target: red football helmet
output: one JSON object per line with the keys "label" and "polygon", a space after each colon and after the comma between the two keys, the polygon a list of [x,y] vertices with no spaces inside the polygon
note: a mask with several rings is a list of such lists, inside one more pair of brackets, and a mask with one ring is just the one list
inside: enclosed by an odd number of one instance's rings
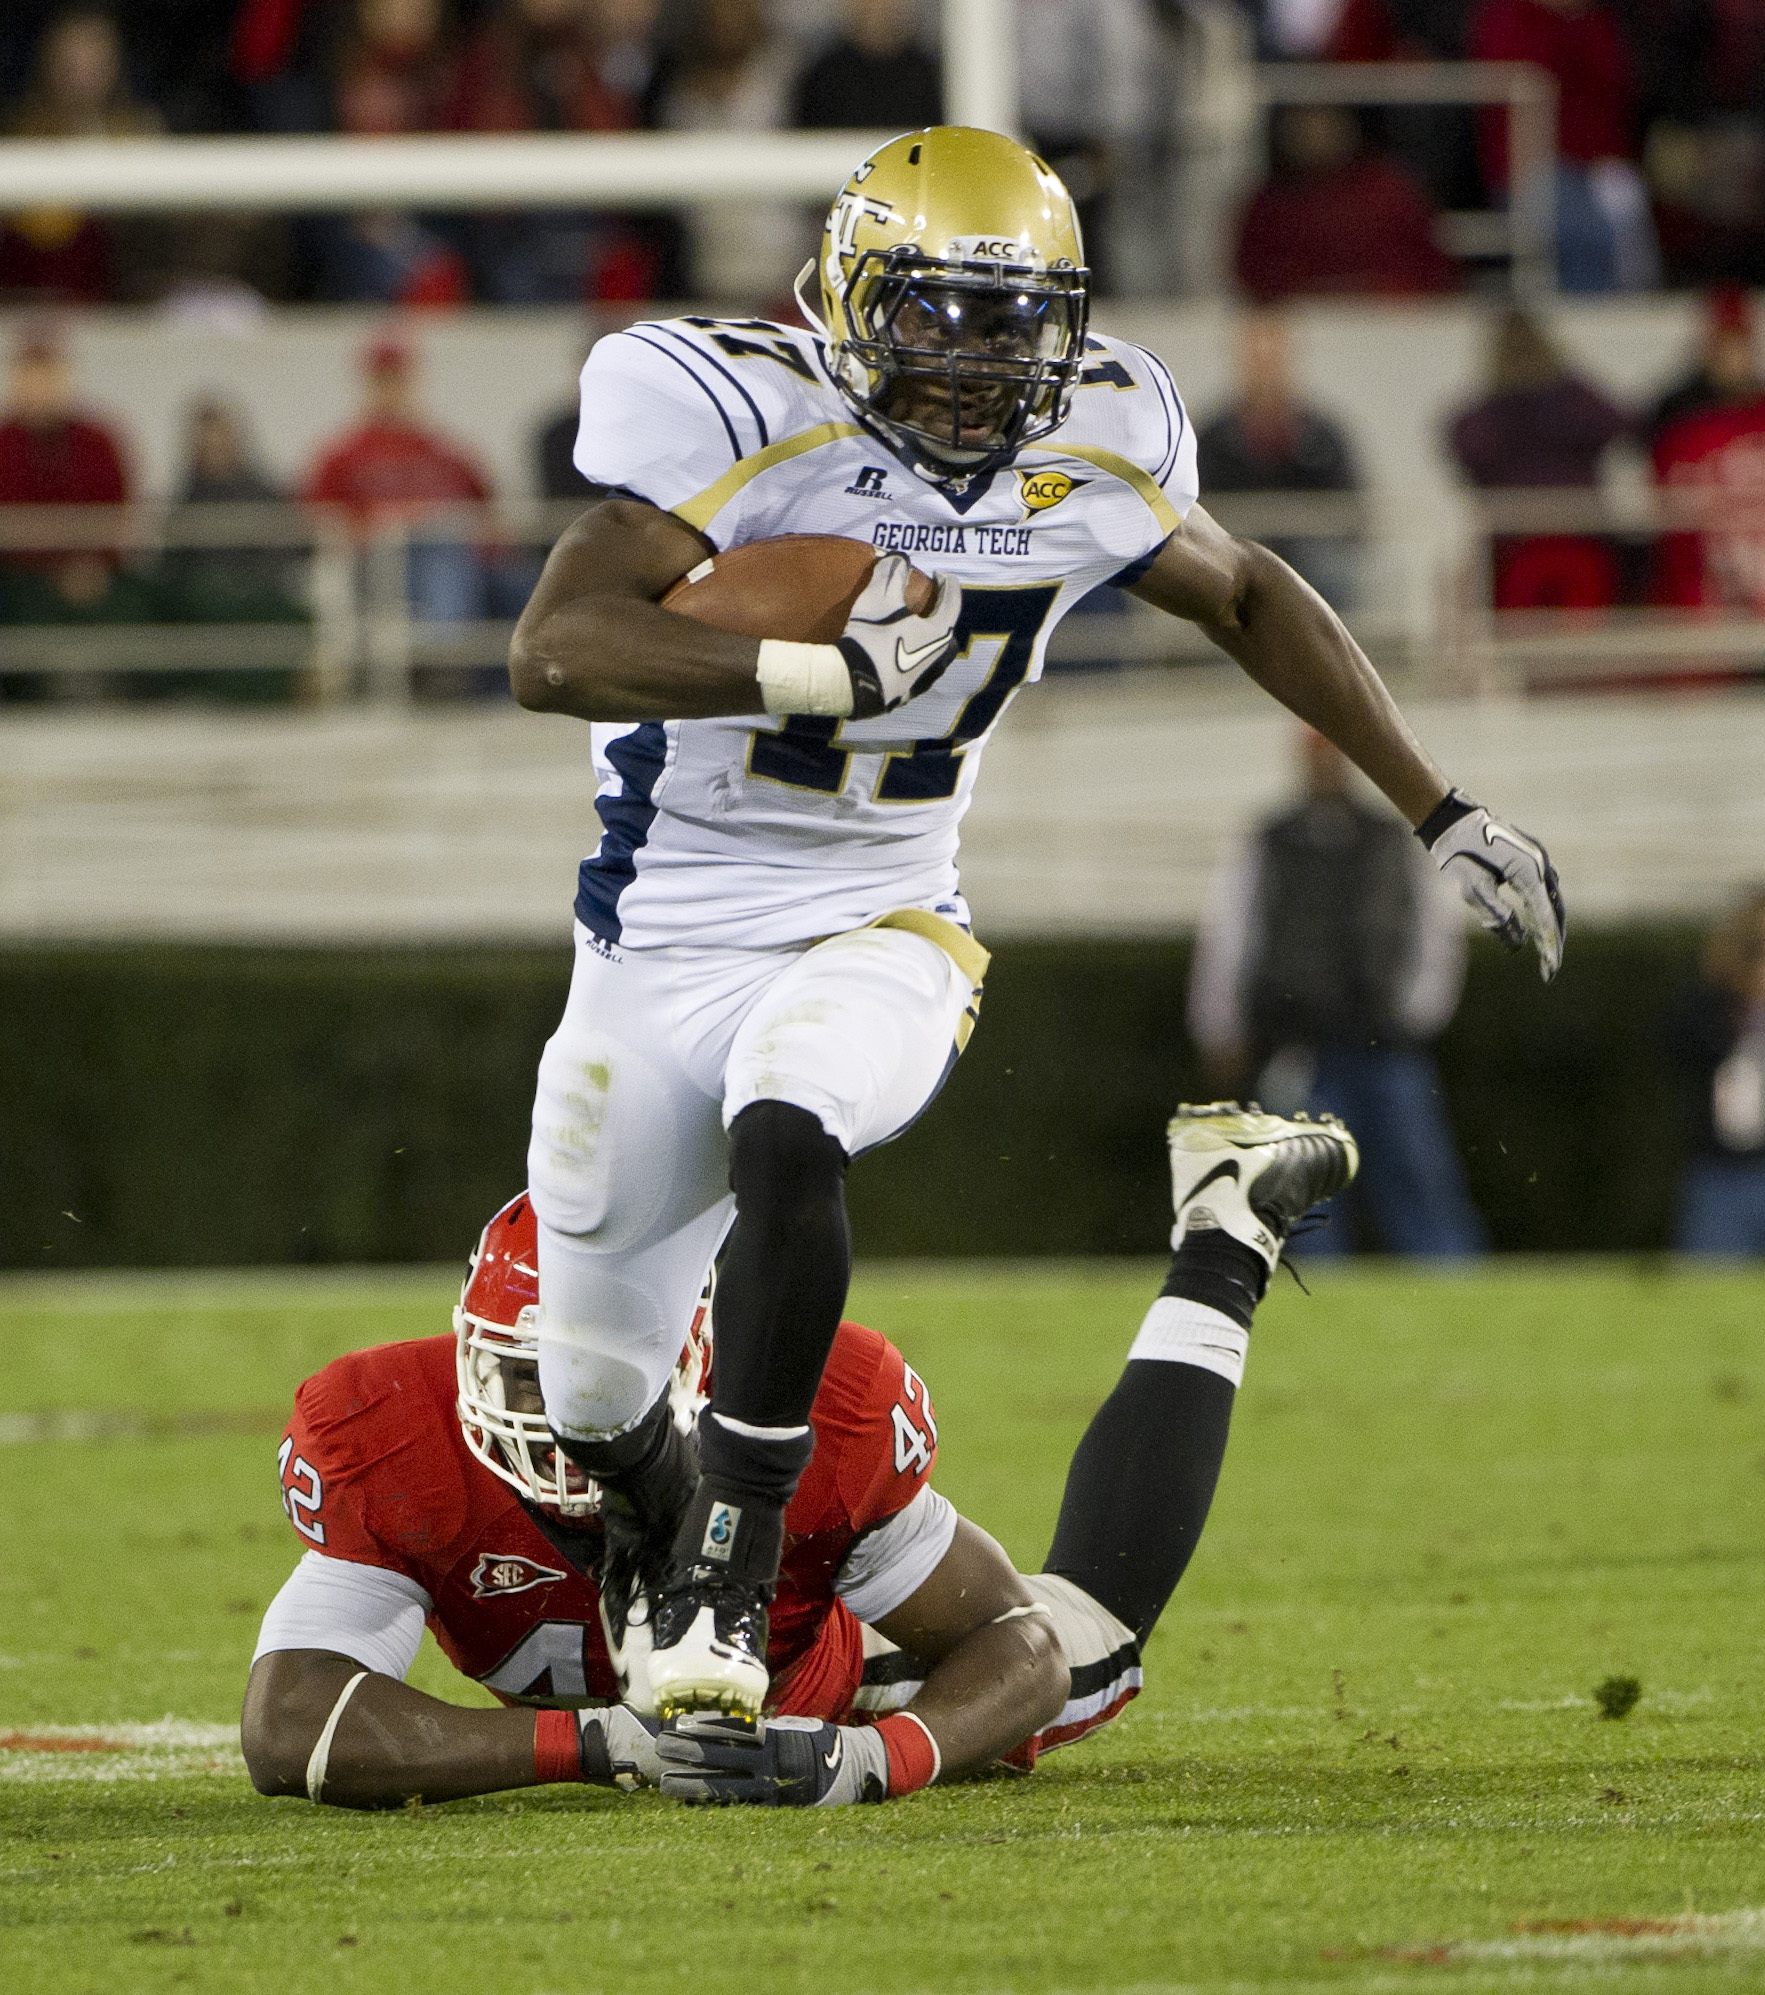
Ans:
{"label": "red football helmet", "polygon": [[[454,1317],[459,1416],[467,1446],[487,1468],[533,1502],[577,1519],[599,1510],[600,1488],[558,1450],[538,1394],[538,1315],[537,1222],[525,1192],[508,1203],[485,1227],[473,1256]],[[708,1277],[668,1389],[674,1419],[686,1431],[709,1395],[712,1348],[710,1309],[713,1279]]]}

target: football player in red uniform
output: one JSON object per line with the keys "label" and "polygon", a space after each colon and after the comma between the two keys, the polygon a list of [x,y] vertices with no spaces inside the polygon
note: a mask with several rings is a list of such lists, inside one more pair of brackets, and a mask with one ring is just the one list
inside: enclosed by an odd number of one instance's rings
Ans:
{"label": "football player in red uniform", "polygon": [[[938,1434],[928,1387],[884,1336],[842,1323],[813,1410],[814,1454],[788,1509],[782,1578],[769,1630],[767,1715],[760,1721],[688,1713],[659,1728],[645,1687],[643,1627],[611,1628],[595,1580],[603,1553],[599,1491],[557,1447],[538,1392],[536,1223],[524,1194],[485,1228],[455,1315],[455,1335],[377,1347],[340,1358],[303,1385],[279,1452],[283,1505],[306,1553],[264,1618],[242,1720],[244,1755],[259,1791],[366,1808],[558,1781],[657,1786],[684,1799],[819,1804],[883,1800],[1006,1757],[1021,1765],[1108,1722],[1139,1690],[1140,1648],[1191,1556],[1211,1499],[1254,1310],[1294,1219],[1353,1176],[1357,1152],[1341,1125],[1292,1122],[1226,1107],[1182,1111],[1170,1127],[1176,1212],[1172,1269],[1137,1338],[1121,1381],[1078,1447],[1046,1572],[1027,1577],[930,1485]],[[465,1709],[405,1685],[426,1622],[455,1666],[496,1693],[505,1709]],[[673,1375],[674,1414],[684,1429],[702,1403],[710,1356],[703,1306]]]}

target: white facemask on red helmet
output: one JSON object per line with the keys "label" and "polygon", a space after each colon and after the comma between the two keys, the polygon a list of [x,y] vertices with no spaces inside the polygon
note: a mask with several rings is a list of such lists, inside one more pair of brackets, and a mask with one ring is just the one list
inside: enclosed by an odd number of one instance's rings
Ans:
{"label": "white facemask on red helmet", "polygon": [[[454,1319],[459,1416],[466,1444],[483,1465],[530,1501],[575,1519],[596,1513],[600,1507],[601,1489],[559,1451],[543,1412],[513,1405],[511,1386],[537,1384],[538,1313],[537,1224],[525,1193],[503,1208],[486,1226],[471,1260]],[[709,1396],[712,1355],[710,1309],[712,1281],[708,1279],[669,1384],[670,1406],[677,1424],[686,1432]]]}

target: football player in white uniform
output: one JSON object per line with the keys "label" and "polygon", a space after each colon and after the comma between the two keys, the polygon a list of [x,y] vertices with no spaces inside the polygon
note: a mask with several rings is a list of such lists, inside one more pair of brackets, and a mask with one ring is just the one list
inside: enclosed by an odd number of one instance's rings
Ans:
{"label": "football player in white uniform", "polygon": [[[511,680],[523,705],[590,721],[604,837],[581,869],[573,987],[540,1069],[528,1170],[539,1230],[542,1392],[562,1449],[608,1492],[603,1594],[615,1659],[640,1639],[662,1711],[759,1711],[766,1688],[766,1622],[788,1500],[813,1444],[807,1418],[847,1288],[850,1251],[843,1190],[848,1159],[902,1131],[932,1100],[972,1026],[986,964],[957,885],[957,833],[985,743],[1010,698],[1039,675],[1050,630],[1089,589],[1110,579],[1202,628],[1262,686],[1347,753],[1392,801],[1512,947],[1530,939],[1548,978],[1564,941],[1562,908],[1543,848],[1448,787],[1341,621],[1281,560],[1225,533],[1198,507],[1193,429],[1164,364],[1140,348],[1087,331],[1087,273],[1069,194],[1042,161],[999,134],[942,127],[897,138],[859,167],[832,206],[818,259],[798,286],[821,332],[711,318],[636,325],[597,344],[584,370],[577,466],[614,495],[586,512],[556,546],[514,637]],[[806,532],[851,536],[882,551],[838,644],[755,641],[660,609],[659,597],[712,554],[755,539]],[[692,1451],[667,1416],[667,1376],[708,1264],[724,1233],[715,1391]],[[921,613],[907,602],[913,563],[939,581]]]}

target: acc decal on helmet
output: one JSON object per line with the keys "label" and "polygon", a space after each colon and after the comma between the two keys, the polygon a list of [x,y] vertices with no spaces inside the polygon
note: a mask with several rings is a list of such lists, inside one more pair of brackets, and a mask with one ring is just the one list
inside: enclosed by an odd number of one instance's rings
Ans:
{"label": "acc decal on helmet", "polygon": [[817,262],[799,278],[799,299],[813,274],[834,377],[861,419],[933,482],[962,486],[1064,422],[1082,365],[1090,280],[1071,196],[1045,162],[1002,134],[962,127],[936,127],[894,139],[858,167],[831,207]]}

